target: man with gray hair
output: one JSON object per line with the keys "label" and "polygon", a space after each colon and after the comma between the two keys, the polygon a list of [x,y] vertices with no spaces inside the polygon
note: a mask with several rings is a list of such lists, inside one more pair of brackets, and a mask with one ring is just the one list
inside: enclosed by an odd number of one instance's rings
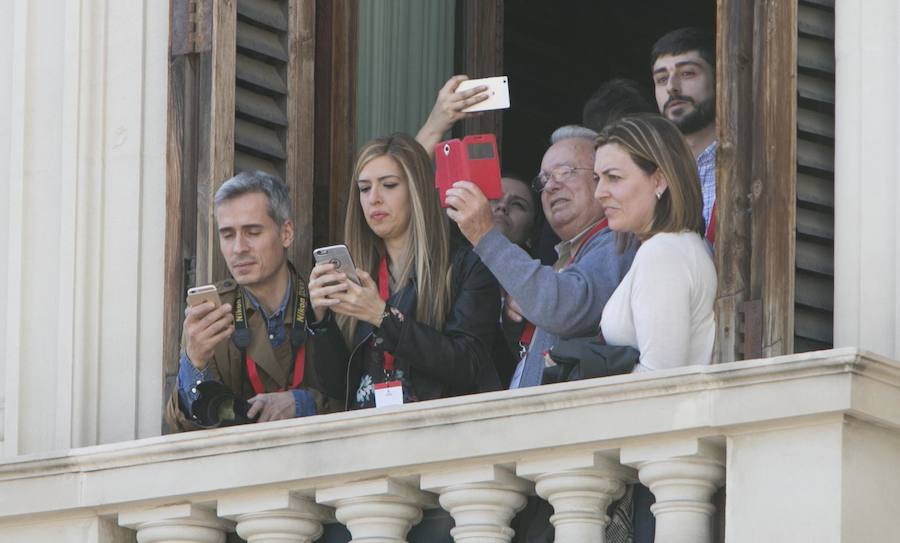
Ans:
{"label": "man with gray hair", "polygon": [[448,214],[457,224],[483,262],[495,276],[506,293],[507,317],[525,319],[530,323],[522,334],[520,358],[510,388],[541,385],[544,364],[544,353],[556,345],[560,339],[596,336],[604,305],[629,268],[636,249],[635,244],[629,244],[620,252],[615,234],[607,226],[602,208],[593,196],[596,186],[593,173],[595,131],[572,125],[557,129],[551,137],[552,144],[543,157],[540,174],[534,179],[533,188],[540,193],[544,213],[552,229],[563,241],[556,246],[558,258],[554,266],[545,266],[534,260],[522,249],[508,240],[494,227],[488,202],[477,186],[467,181],[459,181],[447,192]]}
{"label": "man with gray hair", "polygon": [[167,408],[167,420],[175,430],[192,430],[202,426],[204,421],[191,410],[205,388],[200,384],[212,382],[224,384],[234,396],[250,403],[247,418],[260,422],[317,414],[325,399],[318,391],[311,364],[306,364],[306,312],[309,307],[306,284],[286,258],[295,234],[287,186],[279,179],[263,172],[241,172],[224,183],[215,194],[214,207],[221,251],[233,278],[216,283],[222,306],[207,302],[186,308],[177,384]]}

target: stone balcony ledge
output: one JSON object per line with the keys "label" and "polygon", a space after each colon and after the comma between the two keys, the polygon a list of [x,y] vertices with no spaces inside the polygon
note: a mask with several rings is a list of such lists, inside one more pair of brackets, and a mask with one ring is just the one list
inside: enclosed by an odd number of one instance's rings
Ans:
{"label": "stone balcony ledge", "polygon": [[[262,424],[190,433],[0,460],[0,533],[5,522],[36,521],[48,515],[112,515],[174,504],[216,504],[250,490],[283,490],[331,505],[340,500],[321,497],[344,495],[338,489],[365,481],[393,480],[418,492],[424,476],[440,489],[441,473],[494,469],[534,481],[539,473],[528,474],[526,468],[556,462],[565,467],[567,459],[597,457],[616,465],[625,462],[622,481],[633,481],[639,468],[653,458],[710,448],[721,451],[729,482],[747,480],[752,470],[765,465],[762,458],[735,457],[755,435],[778,440],[816,427],[829,430],[815,435],[827,440],[847,425],[861,424],[895,440],[900,430],[900,363],[854,349],[833,350],[717,365],[691,367],[430,401],[392,408],[341,413]],[[833,478],[842,473],[839,464],[823,464]],[[742,502],[735,489],[729,487],[729,504]],[[516,492],[531,492],[516,482]],[[843,440],[827,442],[841,449]],[[757,442],[754,448],[774,453]],[[757,499],[747,495],[748,507]],[[742,473],[730,472],[737,465]]]}

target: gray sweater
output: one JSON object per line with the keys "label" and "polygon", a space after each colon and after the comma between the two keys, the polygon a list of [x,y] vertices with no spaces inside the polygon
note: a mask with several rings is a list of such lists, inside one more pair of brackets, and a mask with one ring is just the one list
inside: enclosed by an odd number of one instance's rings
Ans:
{"label": "gray sweater", "polygon": [[629,269],[637,248],[637,243],[629,243],[622,255],[617,251],[617,237],[613,231],[605,228],[585,243],[572,263],[557,273],[552,267],[543,265],[494,229],[484,236],[474,250],[504,289],[520,306],[525,317],[537,327],[526,357],[520,387],[540,385],[544,366],[543,353],[555,346],[559,339],[596,335],[605,304]]}

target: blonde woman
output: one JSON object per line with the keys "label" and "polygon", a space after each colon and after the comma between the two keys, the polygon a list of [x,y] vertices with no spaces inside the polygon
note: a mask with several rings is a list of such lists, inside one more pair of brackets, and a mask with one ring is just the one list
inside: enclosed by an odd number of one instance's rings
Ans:
{"label": "blonde woman", "polygon": [[[368,142],[359,153],[348,200],[344,238],[356,265],[361,284],[354,283],[330,264],[318,264],[310,274],[310,297],[318,322],[314,327],[312,358],[328,395],[345,400],[349,407],[364,408],[395,400],[402,389],[403,403],[499,389],[499,380],[489,353],[498,332],[499,306],[499,287],[491,274],[468,248],[451,246],[448,223],[435,189],[432,165],[423,148],[411,136],[396,134]],[[392,388],[392,400],[385,400],[384,391]]]}
{"label": "blonde woman", "polygon": [[708,245],[703,240],[702,196],[696,164],[685,140],[675,125],[658,115],[624,117],[604,129],[596,139],[595,174],[598,181],[595,197],[603,207],[611,229],[619,232],[636,234],[641,243],[630,269],[605,306],[601,321],[601,333],[609,345],[628,345],[640,351],[639,371],[710,363],[715,333],[713,307],[716,291],[716,274]]}

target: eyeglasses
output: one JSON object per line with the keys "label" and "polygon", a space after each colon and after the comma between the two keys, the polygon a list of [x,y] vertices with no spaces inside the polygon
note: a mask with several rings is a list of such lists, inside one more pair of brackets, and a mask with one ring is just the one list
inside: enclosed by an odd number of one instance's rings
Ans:
{"label": "eyeglasses", "polygon": [[590,168],[581,168],[564,165],[555,168],[548,173],[542,171],[533,179],[532,184],[533,189],[538,192],[543,191],[548,183],[552,180],[558,183],[565,183],[571,180],[576,176],[576,172],[581,170],[586,171],[594,171]]}

